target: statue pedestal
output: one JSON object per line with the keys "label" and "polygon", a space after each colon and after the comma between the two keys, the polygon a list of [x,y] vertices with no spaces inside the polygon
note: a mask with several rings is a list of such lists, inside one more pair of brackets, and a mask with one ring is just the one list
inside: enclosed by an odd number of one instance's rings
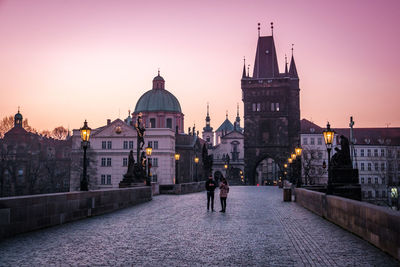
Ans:
{"label": "statue pedestal", "polygon": [[134,178],[136,177],[132,175],[124,175],[124,179],[119,183],[119,188],[136,187],[145,186],[145,181],[141,182]]}
{"label": "statue pedestal", "polygon": [[361,201],[361,187],[359,183],[358,174],[358,169],[348,168],[332,168],[331,172],[332,176],[331,180],[332,186],[329,192],[334,195],[347,198]]}

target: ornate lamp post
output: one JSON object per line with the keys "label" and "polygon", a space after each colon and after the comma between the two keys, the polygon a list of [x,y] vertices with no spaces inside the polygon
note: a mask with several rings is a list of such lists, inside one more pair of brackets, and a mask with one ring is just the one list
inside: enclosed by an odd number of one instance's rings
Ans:
{"label": "ornate lamp post", "polygon": [[180,158],[180,154],[179,153],[175,153],[175,162],[176,162],[175,166],[176,164],[175,169],[175,184],[179,184],[178,175],[178,163]]}
{"label": "ornate lamp post", "polygon": [[332,145],[334,136],[334,132],[335,131],[331,130],[329,122],[328,121],[326,130],[323,131],[324,139],[326,146],[328,154],[328,179],[327,194],[331,194],[332,192],[331,169],[330,158],[330,153],[332,149]]}
{"label": "ornate lamp post", "polygon": [[289,181],[292,182],[293,182],[292,179],[293,181],[292,176],[292,163],[293,161],[291,157],[288,158],[288,163],[290,164],[290,168],[289,172],[290,170],[289,177]]}
{"label": "ornate lamp post", "polygon": [[80,129],[81,138],[82,142],[82,147],[84,151],[83,162],[83,175],[82,179],[80,183],[80,190],[83,191],[88,191],[87,171],[86,152],[89,144],[89,140],[91,131],[91,128],[88,127],[86,119],[84,122],[84,126]]}
{"label": "ornate lamp post", "polygon": [[196,183],[198,180],[198,175],[197,170],[199,161],[199,157],[198,159],[197,154],[194,159],[194,161],[196,165],[195,177]]}
{"label": "ornate lamp post", "polygon": [[301,160],[302,148],[299,146],[298,145],[295,149],[295,153],[297,160],[297,165],[298,171],[297,169],[298,180],[297,187],[301,187],[302,183],[302,175],[301,164]]}
{"label": "ornate lamp post", "polygon": [[146,162],[147,167],[146,170],[146,185],[149,186],[151,185],[150,176],[150,168],[149,163],[150,157],[152,153],[152,147],[148,145],[145,150],[146,150],[147,159]]}

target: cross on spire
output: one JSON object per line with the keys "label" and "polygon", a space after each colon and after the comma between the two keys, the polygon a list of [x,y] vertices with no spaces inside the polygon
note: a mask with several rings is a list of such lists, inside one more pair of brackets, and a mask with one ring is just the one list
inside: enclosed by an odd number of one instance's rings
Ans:
{"label": "cross on spire", "polygon": [[273,22],[271,22],[271,34],[273,37],[273,28],[274,30]]}
{"label": "cross on spire", "polygon": [[260,23],[258,23],[258,37],[260,37]]}

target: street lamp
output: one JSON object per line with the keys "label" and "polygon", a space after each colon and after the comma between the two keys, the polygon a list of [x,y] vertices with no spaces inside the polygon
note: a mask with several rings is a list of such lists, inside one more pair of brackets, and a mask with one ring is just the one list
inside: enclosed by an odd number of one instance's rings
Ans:
{"label": "street lamp", "polygon": [[196,165],[196,170],[195,174],[196,182],[198,181],[197,166],[198,168],[199,158],[198,159],[197,154],[194,159],[194,161]]}
{"label": "street lamp", "polygon": [[91,131],[91,128],[88,127],[86,119],[84,122],[84,126],[80,129],[81,138],[82,142],[82,147],[84,151],[83,162],[83,175],[82,179],[80,183],[80,190],[83,191],[88,191],[87,171],[86,154],[87,149],[89,144],[89,140]]}
{"label": "street lamp", "polygon": [[[298,145],[295,149],[295,154],[297,158],[297,168],[298,168],[297,172],[298,178],[298,182],[297,187],[301,187],[302,183],[302,175],[301,164],[301,160],[302,148],[299,146]],[[306,183],[307,185],[307,182]]]}
{"label": "street lamp", "polygon": [[149,144],[145,149],[147,157],[146,163],[147,167],[146,170],[146,185],[149,186],[151,185],[150,176],[150,169],[149,162],[150,158],[149,157],[151,156],[152,152],[152,148]]}
{"label": "street lamp", "polygon": [[175,153],[175,160],[176,164],[175,168],[176,166],[175,173],[175,177],[176,175],[175,180],[175,184],[179,184],[178,177],[178,163],[180,158],[180,154],[179,153]]}
{"label": "street lamp", "polygon": [[325,193],[329,194],[333,192],[330,191],[332,190],[331,171],[330,156],[330,152],[331,152],[334,135],[334,131],[332,130],[331,130],[329,122],[328,121],[326,130],[323,131],[324,139],[326,146],[328,154],[328,181],[327,192]]}

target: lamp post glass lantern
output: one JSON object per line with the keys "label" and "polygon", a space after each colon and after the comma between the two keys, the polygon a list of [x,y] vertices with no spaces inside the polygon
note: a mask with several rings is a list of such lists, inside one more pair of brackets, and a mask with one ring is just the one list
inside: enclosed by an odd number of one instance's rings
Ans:
{"label": "lamp post glass lantern", "polygon": [[175,169],[175,184],[179,184],[178,175],[178,163],[180,158],[180,154],[179,153],[175,153],[175,162],[176,162],[175,166],[176,164]]}
{"label": "lamp post glass lantern", "polygon": [[146,185],[149,186],[151,185],[150,176],[150,167],[149,163],[150,157],[152,153],[152,148],[149,144],[145,149],[147,157],[146,162]]}
{"label": "lamp post glass lantern", "polygon": [[199,161],[199,157],[198,159],[197,154],[194,159],[194,161],[196,165],[195,173],[195,177],[196,183],[198,180],[198,174],[197,170]]}
{"label": "lamp post glass lantern", "polygon": [[80,190],[83,191],[88,191],[87,171],[87,165],[86,152],[89,144],[89,140],[91,132],[91,128],[88,127],[86,119],[84,122],[84,126],[80,129],[81,138],[82,142],[82,147],[84,151],[83,160],[83,172],[82,179],[80,183]]}
{"label": "lamp post glass lantern", "polygon": [[335,131],[331,130],[329,122],[328,121],[326,130],[323,131],[324,139],[326,146],[328,154],[328,182],[327,193],[329,194],[331,193],[331,189],[332,183],[331,179],[330,152],[331,152],[334,135]]}

